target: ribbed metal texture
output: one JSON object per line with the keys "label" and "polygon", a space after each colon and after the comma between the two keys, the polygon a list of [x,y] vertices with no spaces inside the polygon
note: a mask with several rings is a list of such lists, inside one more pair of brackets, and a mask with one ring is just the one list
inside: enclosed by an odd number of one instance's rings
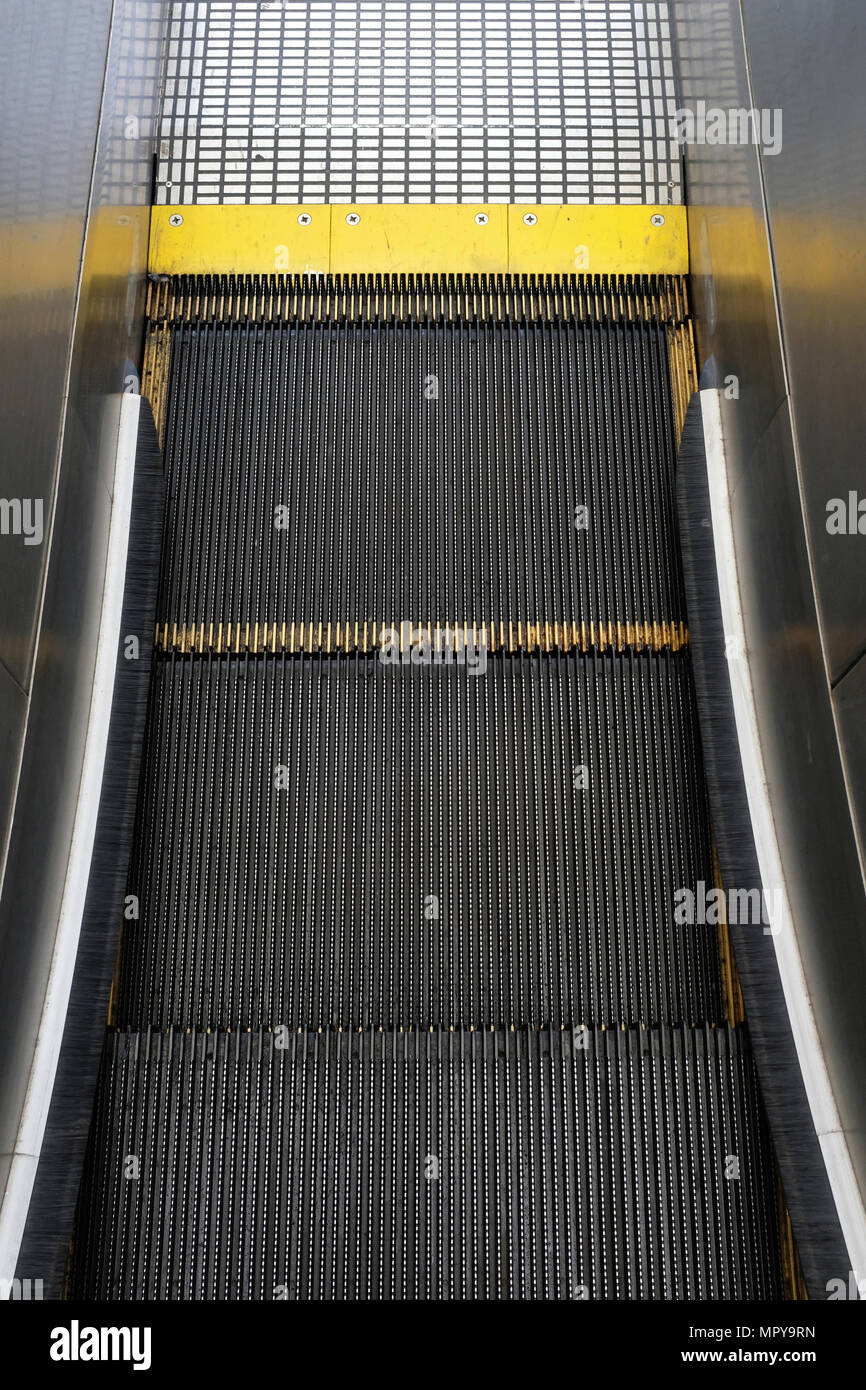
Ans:
{"label": "ribbed metal texture", "polygon": [[497,654],[478,667],[403,666],[387,667],[375,656],[163,657],[156,672],[143,815],[130,890],[140,896],[141,918],[126,924],[119,1022],[126,1026],[401,1026],[717,1020],[720,1016],[717,927],[675,924],[675,889],[712,883],[712,863],[686,653],[629,655]]}
{"label": "ribbed metal texture", "polygon": [[174,331],[165,441],[170,492],[159,621],[169,624],[440,622],[678,622],[685,617],[674,520],[673,437],[666,326],[656,321],[582,322],[575,317],[440,322],[434,299],[426,317],[229,323],[182,324]]}
{"label": "ribbed metal texture", "polygon": [[295,274],[291,273],[154,276],[149,280],[147,310],[150,327],[161,323],[268,322],[372,320],[429,322],[530,321],[538,319],[576,319],[586,322],[652,321],[681,324],[688,319],[688,286],[682,276],[642,274],[623,275],[579,273],[564,275],[465,273],[382,274],[376,273]]}
{"label": "ribbed metal texture", "polygon": [[73,1297],[178,1299],[371,1298],[610,1298],[766,1299],[778,1297],[772,1164],[758,1107],[752,1062],[742,1031],[703,1029],[364,1033],[112,1034],[105,1062],[89,1180],[84,1196]]}

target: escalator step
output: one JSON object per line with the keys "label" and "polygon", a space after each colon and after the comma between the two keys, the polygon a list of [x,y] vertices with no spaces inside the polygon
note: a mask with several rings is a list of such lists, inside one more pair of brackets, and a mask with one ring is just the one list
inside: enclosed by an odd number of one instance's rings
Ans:
{"label": "escalator step", "polygon": [[466,666],[384,666],[375,656],[172,656],[157,663],[139,829],[128,891],[140,899],[139,919],[125,923],[117,1022],[123,1027],[420,1026],[721,1021],[717,927],[675,923],[675,890],[712,882],[712,862],[687,654],[499,654],[473,674]]}
{"label": "escalator step", "polygon": [[674,453],[666,329],[662,322],[490,318],[466,323],[419,316],[404,320],[343,318],[269,323],[183,323],[173,330],[166,439],[169,494],[159,621],[173,627],[246,623],[485,622],[678,622],[685,617],[674,518]]}
{"label": "escalator step", "polygon": [[772,1160],[758,1105],[753,1065],[743,1031],[725,1028],[607,1030],[112,1034],[107,1048],[73,1272],[72,1297],[189,1299],[376,1298],[770,1299],[779,1297]]}

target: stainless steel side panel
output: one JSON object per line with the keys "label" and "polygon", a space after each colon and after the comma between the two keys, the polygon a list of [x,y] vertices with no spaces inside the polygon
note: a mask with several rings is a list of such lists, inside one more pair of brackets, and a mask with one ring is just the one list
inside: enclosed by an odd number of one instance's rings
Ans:
{"label": "stainless steel side panel", "polygon": [[782,152],[762,159],[806,519],[821,620],[831,679],[834,683],[866,649],[866,535],[827,533],[827,501],[857,491],[866,500],[866,161],[863,144],[866,139],[866,10],[860,0],[785,0],[784,6],[760,0],[744,0],[743,15],[754,105],[783,110]]}
{"label": "stainless steel side panel", "polygon": [[[0,1046],[4,1055],[0,1100],[0,1189],[19,1140],[18,1128],[53,947],[89,716],[99,605],[105,563],[119,394],[130,387],[130,361],[139,359],[155,115],[165,14],[164,0],[13,0],[0,15],[4,138],[0,169],[0,219],[7,248],[0,291],[0,434],[4,449],[0,496],[44,498],[43,544],[25,547],[21,536],[0,536],[0,738],[10,760],[0,781],[0,847],[14,811],[0,899]],[[26,721],[20,780],[8,771],[16,768]]]}
{"label": "stainless steel side panel", "polygon": [[40,597],[49,550],[50,512],[56,481],[69,355],[106,62],[112,0],[89,0],[74,5],[65,0],[9,0],[0,17],[0,122],[4,134],[0,164],[0,221],[3,249],[0,265],[0,436],[3,451],[0,492],[4,498],[43,500],[46,536],[41,545],[26,545],[23,537],[0,536],[0,659],[24,691],[29,693]]}
{"label": "stainless steel side panel", "polygon": [[828,537],[824,524],[826,499],[858,487],[866,495],[863,283],[863,160],[866,14],[855,0],[769,4],[743,0],[744,32],[737,0],[681,0],[674,6],[682,107],[782,108],[782,149],[774,155],[750,145],[686,145],[690,241],[703,385],[729,385],[721,406],[729,460],[735,545],[761,742],[800,952],[832,1087],[860,1185],[866,1192],[866,1022],[862,1003],[866,966],[866,907],[862,862],[849,791],[865,760],[852,739],[850,715],[836,724],[831,685],[866,645],[866,613],[863,606],[866,537]]}

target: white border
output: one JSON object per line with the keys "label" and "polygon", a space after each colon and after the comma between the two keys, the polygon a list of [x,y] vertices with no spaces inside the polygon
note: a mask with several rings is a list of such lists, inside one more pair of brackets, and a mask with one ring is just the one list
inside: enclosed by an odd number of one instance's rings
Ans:
{"label": "white border", "polygon": [[[777,837],[758,725],[736,561],[719,390],[700,391],[709,486],[711,515],[724,634],[731,657],[728,664],[737,731],[753,833],[764,890],[777,907],[772,920],[773,940],[782,986],[806,1092],[853,1271],[859,1282],[866,1276],[866,1213],[826,1065],[799,949]],[[839,1277],[847,1280],[848,1271],[839,1270]]]}
{"label": "white border", "polygon": [[[37,1039],[15,1145],[0,1212],[0,1280],[10,1281],[14,1276],[40,1154],[66,1019],[92,858],[109,731],[123,603],[141,396],[123,393],[119,401],[117,447],[102,602],[85,748],[59,915]],[[0,1299],[12,1291],[3,1282]]]}

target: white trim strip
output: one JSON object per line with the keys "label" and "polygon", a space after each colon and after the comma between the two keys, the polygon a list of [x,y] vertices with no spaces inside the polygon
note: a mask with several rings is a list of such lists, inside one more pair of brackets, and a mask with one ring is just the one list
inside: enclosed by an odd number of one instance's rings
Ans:
{"label": "white trim strip", "polygon": [[125,394],[120,397],[117,447],[108,543],[88,727],[60,910],[37,1040],[15,1146],[0,1213],[0,1281],[13,1279],[35,1177],[55,1078],[68,1007],[93,851],[110,723],[123,602],[140,408],[139,395]]}
{"label": "white trim strip", "polygon": [[736,562],[719,391],[714,389],[700,391],[717,573],[736,725],[754,839],[766,900],[777,904],[770,925],[781,981],[806,1092],[853,1271],[860,1282],[866,1274],[866,1214],[831,1085],[800,954],[778,842],[759,733]]}

